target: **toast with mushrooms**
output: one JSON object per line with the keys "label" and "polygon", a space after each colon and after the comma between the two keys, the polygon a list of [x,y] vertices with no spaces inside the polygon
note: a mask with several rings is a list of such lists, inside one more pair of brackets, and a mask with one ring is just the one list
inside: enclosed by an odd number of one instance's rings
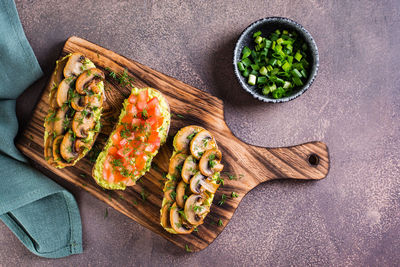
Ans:
{"label": "toast with mushrooms", "polygon": [[101,187],[114,190],[124,190],[127,186],[131,186],[150,169],[153,157],[157,154],[160,147],[166,140],[168,134],[170,123],[170,114],[168,102],[160,92],[152,88],[142,88],[144,89],[133,88],[130,96],[124,101],[122,110],[119,119],[104,148],[98,157],[92,171],[92,176]]}
{"label": "toast with mushrooms", "polygon": [[50,164],[58,168],[62,168],[75,165],[80,159],[86,155],[93,145],[100,130],[100,120],[102,113],[102,107],[105,96],[104,93],[104,74],[101,70],[97,69],[94,63],[83,55],[79,53],[72,53],[57,61],[55,70],[50,79],[49,108],[44,124],[45,129],[44,138],[44,152],[45,160]]}
{"label": "toast with mushrooms", "polygon": [[220,187],[218,182],[223,166],[221,163],[222,155],[213,136],[210,132],[201,127],[192,125],[185,127],[178,131],[173,140],[174,151],[170,160],[166,183],[164,186],[164,196],[160,213],[161,226],[167,231],[173,234],[189,234],[198,226],[202,224],[209,211],[216,191]]}

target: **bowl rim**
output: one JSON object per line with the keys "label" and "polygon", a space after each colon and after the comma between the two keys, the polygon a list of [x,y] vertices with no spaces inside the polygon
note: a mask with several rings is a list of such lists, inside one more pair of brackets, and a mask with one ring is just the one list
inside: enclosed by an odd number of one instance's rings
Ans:
{"label": "bowl rim", "polygon": [[[272,103],[278,103],[287,102],[295,99],[307,91],[314,81],[318,73],[319,65],[319,55],[318,48],[313,37],[302,25],[295,21],[291,19],[283,17],[275,16],[270,17],[266,17],[255,21],[245,28],[241,33],[236,43],[234,48],[233,59],[234,72],[237,79],[242,88],[249,93],[255,98],[262,101]],[[253,28],[257,26],[266,22],[272,22],[275,21],[280,22],[285,21],[293,26],[297,30],[301,32],[308,37],[309,41],[316,51],[314,55],[315,59],[313,65],[315,66],[310,74],[312,75],[308,82],[304,85],[302,89],[298,91],[293,95],[282,98],[277,99],[269,98],[254,91],[250,90],[248,85],[241,80],[241,75],[238,69],[237,64],[236,58],[240,58],[239,44],[243,43],[243,40],[249,33]]]}

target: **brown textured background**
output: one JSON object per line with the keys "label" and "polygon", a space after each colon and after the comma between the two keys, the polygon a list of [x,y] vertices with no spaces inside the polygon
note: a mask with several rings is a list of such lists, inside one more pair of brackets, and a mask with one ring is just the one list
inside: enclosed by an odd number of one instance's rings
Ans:
{"label": "brown textured background", "polygon": [[[71,266],[84,265],[107,266],[111,265],[166,266],[188,264],[195,266],[314,265],[400,266],[400,81],[399,76],[400,62],[398,54],[400,46],[400,2],[396,1],[220,1],[61,1],[27,1],[15,1],[27,36],[45,73],[50,72],[65,40],[72,35],[77,35],[218,96],[225,101],[226,121],[234,133],[244,141],[263,146],[285,146],[313,140],[322,140],[328,144],[331,155],[331,169],[327,179],[318,182],[277,181],[260,185],[246,196],[223,233],[206,250],[193,254],[188,254],[109,207],[109,216],[104,218],[106,205],[84,191],[62,181],[58,181],[75,195],[80,208],[83,226],[84,253],[57,260],[44,259],[31,254],[4,225],[0,222],[0,265],[36,266],[51,265]],[[243,29],[254,20],[270,16],[284,16],[295,20],[307,28],[314,37],[320,51],[320,71],[312,87],[301,97],[291,102],[282,104],[266,104],[257,101],[242,91],[235,79],[231,65],[234,43]],[[21,124],[28,120],[32,109],[48,76],[47,75],[19,99],[18,109]]]}

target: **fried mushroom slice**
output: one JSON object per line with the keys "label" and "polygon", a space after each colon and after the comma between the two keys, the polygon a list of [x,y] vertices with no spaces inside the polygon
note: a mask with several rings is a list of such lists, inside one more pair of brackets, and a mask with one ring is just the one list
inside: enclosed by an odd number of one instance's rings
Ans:
{"label": "fried mushroom slice", "polygon": [[190,151],[189,144],[192,139],[196,134],[202,130],[204,129],[198,126],[190,125],[192,126],[187,126],[183,128],[178,132],[174,138],[174,146],[175,150],[184,153],[189,153]]}
{"label": "fried mushroom slice", "polygon": [[79,75],[84,71],[88,69],[95,68],[95,66],[93,62],[83,56],[82,54],[78,53],[73,53],[69,58],[65,66],[63,71],[64,75],[64,77],[78,76]]}
{"label": "fried mushroom slice", "polygon": [[191,153],[196,159],[200,159],[204,152],[217,146],[215,140],[209,131],[205,130],[202,130],[194,136],[190,143],[190,149]]}
{"label": "fried mushroom slice", "polygon": [[171,206],[172,205],[168,203],[164,205],[161,210],[161,225],[165,228],[169,228],[171,227],[170,223],[169,216],[170,215],[169,210]]}
{"label": "fried mushroom slice", "polygon": [[186,219],[191,225],[196,226],[197,226],[203,223],[203,220],[208,213],[209,212],[209,208],[203,204],[206,198],[205,196],[201,195],[191,194],[186,201],[184,208],[184,212]]}
{"label": "fried mushroom slice", "polygon": [[201,173],[205,176],[212,176],[214,173],[222,171],[222,170],[224,166],[220,163],[222,156],[221,151],[216,148],[212,148],[214,149],[207,150],[202,156],[199,162],[199,168]]}
{"label": "fried mushroom slice", "polygon": [[94,128],[96,123],[95,118],[93,112],[85,109],[85,110],[78,112],[75,113],[72,124],[72,129],[76,136],[80,138],[86,138],[88,134],[88,131]]}
{"label": "fried mushroom slice", "polygon": [[[105,76],[103,72],[99,69],[95,68],[90,69],[85,71],[77,78],[75,86],[76,91],[80,94],[83,95],[87,94],[87,92],[91,91],[94,93],[100,93],[100,89],[97,85],[100,80],[104,80]],[[96,80],[97,82],[92,83],[92,80]]]}
{"label": "fried mushroom slice", "polygon": [[176,194],[175,193],[176,183],[174,181],[170,180],[168,181],[167,181],[165,186],[164,197],[166,200],[167,201],[171,203],[175,201]]}
{"label": "fried mushroom slice", "polygon": [[177,203],[173,203],[170,210],[170,223],[172,228],[179,234],[187,234],[191,233],[194,229],[191,225],[189,225],[182,219],[180,214],[179,212],[180,210],[176,204]]}
{"label": "fried mushroom slice", "polygon": [[177,180],[181,178],[182,167],[184,162],[188,155],[187,155],[183,153],[180,153],[176,154],[170,159],[169,168],[168,172],[170,176],[177,181]]}
{"label": "fried mushroom slice", "polygon": [[67,79],[62,80],[59,85],[57,89],[56,101],[58,106],[61,107],[68,101],[68,95],[71,83],[76,79],[69,78],[65,78]]}
{"label": "fried mushroom slice", "polygon": [[176,202],[179,207],[182,208],[184,207],[185,199],[185,197],[184,199],[187,184],[183,181],[180,181],[177,186],[176,191]]}
{"label": "fried mushroom slice", "polygon": [[71,107],[77,111],[83,111],[86,105],[85,97],[81,95],[78,94],[78,95],[73,96],[71,100]]}
{"label": "fried mushroom slice", "polygon": [[75,139],[73,135],[70,131],[66,133],[63,138],[60,145],[60,153],[64,160],[68,161],[66,162],[71,162],[76,159],[79,155],[75,148],[76,137]]}
{"label": "fried mushroom slice", "polygon": [[60,135],[64,134],[69,125],[70,121],[70,120],[68,117],[69,111],[67,106],[65,106],[60,108],[56,111],[55,115],[53,127],[54,127],[54,132],[57,134],[55,135]]}
{"label": "fried mushroom slice", "polygon": [[181,175],[182,179],[185,183],[189,183],[190,180],[193,175],[199,170],[198,166],[197,161],[192,155],[189,155],[185,160],[183,164],[182,169]]}
{"label": "fried mushroom slice", "polygon": [[52,148],[53,158],[53,159],[56,165],[63,167],[71,166],[74,164],[72,163],[67,163],[63,158],[60,152],[60,147],[61,143],[63,140],[64,136],[62,135],[58,136],[53,140]]}
{"label": "fried mushroom slice", "polygon": [[201,194],[205,190],[211,193],[215,193],[217,190],[219,186],[219,184],[212,183],[212,182],[199,172],[198,172],[191,178],[190,183],[190,190],[195,194]]}

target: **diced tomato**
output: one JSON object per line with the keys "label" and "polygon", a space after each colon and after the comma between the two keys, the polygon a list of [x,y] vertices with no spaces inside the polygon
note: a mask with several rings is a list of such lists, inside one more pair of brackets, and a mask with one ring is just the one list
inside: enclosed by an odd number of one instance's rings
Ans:
{"label": "diced tomato", "polygon": [[129,113],[127,113],[121,120],[122,123],[130,124],[133,118],[133,116]]}
{"label": "diced tomato", "polygon": [[112,167],[108,159],[107,158],[104,162],[103,169],[103,175],[104,179],[110,183],[113,183],[114,181],[114,176],[112,171]]}
{"label": "diced tomato", "polygon": [[159,139],[160,139],[158,133],[159,132],[153,131],[152,131],[148,138],[148,142],[150,143],[154,143],[155,142]]}
{"label": "diced tomato", "polygon": [[127,113],[131,115],[135,115],[137,114],[137,110],[136,106],[132,104],[128,104],[126,108]]}
{"label": "diced tomato", "polygon": [[140,143],[135,149],[134,154],[137,156],[143,154],[143,152],[144,152],[146,148],[146,144],[142,142],[140,142]]}
{"label": "diced tomato", "polygon": [[123,176],[120,172],[116,171],[113,172],[115,179],[115,183],[118,183],[128,179],[128,178]]}
{"label": "diced tomato", "polygon": [[159,127],[163,124],[164,118],[163,117],[159,117],[158,120],[158,127]]}
{"label": "diced tomato", "polygon": [[157,120],[158,121],[156,117],[151,117],[146,120],[146,121],[149,125],[154,126],[152,125],[157,124]]}
{"label": "diced tomato", "polygon": [[155,143],[149,143],[146,147],[145,151],[149,153],[153,153],[158,150],[159,146],[159,144]]}
{"label": "diced tomato", "polygon": [[122,147],[124,147],[128,142],[128,140],[124,138],[125,139],[123,139],[119,142],[119,146]]}
{"label": "diced tomato", "polygon": [[148,101],[147,105],[147,109],[151,110],[152,109],[157,106],[159,106],[159,101],[157,97],[153,97],[152,99]]}
{"label": "diced tomato", "polygon": [[135,139],[135,135],[133,131],[131,134],[127,139],[129,141],[133,141]]}
{"label": "diced tomato", "polygon": [[119,128],[118,126],[115,132],[111,137],[113,142],[113,144],[118,144],[121,139],[120,132],[123,128],[123,126],[119,126]]}
{"label": "diced tomato", "polygon": [[143,122],[141,119],[137,118],[132,118],[131,121],[131,125],[134,127],[140,126]]}
{"label": "diced tomato", "polygon": [[147,90],[145,90],[141,91],[138,95],[137,102],[137,107],[139,111],[141,111],[145,108],[147,104],[148,92]]}
{"label": "diced tomato", "polygon": [[136,95],[133,94],[132,93],[128,99],[129,103],[133,104],[134,106],[137,102],[137,98]]}
{"label": "diced tomato", "polygon": [[108,154],[111,155],[115,155],[116,154],[118,150],[115,146],[111,146],[108,151]]}
{"label": "diced tomato", "polygon": [[127,148],[122,147],[122,148],[118,150],[117,154],[123,158],[124,158],[130,155],[132,151],[132,148],[129,148],[125,147]]}
{"label": "diced tomato", "polygon": [[142,154],[138,156],[137,155],[136,162],[136,169],[141,170],[145,169],[144,168],[148,157],[146,155]]}
{"label": "diced tomato", "polygon": [[161,112],[159,106],[156,106],[150,109],[148,109],[148,117],[153,117],[157,118],[161,116]]}

